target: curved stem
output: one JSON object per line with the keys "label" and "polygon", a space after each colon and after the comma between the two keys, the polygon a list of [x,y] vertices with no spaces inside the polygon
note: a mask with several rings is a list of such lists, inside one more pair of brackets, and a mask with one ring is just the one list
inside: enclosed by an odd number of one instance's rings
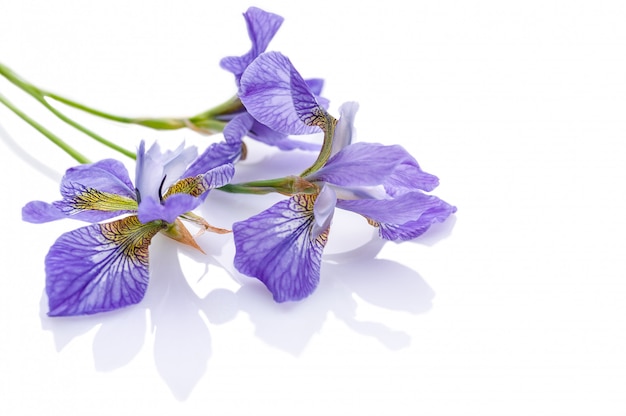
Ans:
{"label": "curved stem", "polygon": [[299,176],[304,178],[323,167],[329,158],[331,153],[335,129],[337,122],[337,120],[325,111],[320,109],[320,114],[316,114],[316,118],[312,123],[319,126],[324,132],[324,137],[322,147],[316,161]]}
{"label": "curved stem", "polygon": [[136,155],[132,152],[114,143],[109,141],[101,136],[90,130],[66,116],[47,102],[45,98],[45,93],[33,85],[23,80],[15,73],[7,67],[1,64],[0,65],[0,75],[2,75],[12,83],[34,98],[56,116],[64,122],[104,145],[135,160]]}
{"label": "curved stem", "polygon": [[52,92],[43,89],[39,89],[39,92],[43,95],[63,104],[82,111],[93,115],[102,118],[122,123],[129,124],[133,123],[133,119],[131,118],[114,115],[92,108]]}
{"label": "curved stem", "polygon": [[89,159],[88,159],[73,148],[57,136],[28,116],[16,107],[9,101],[0,94],[0,102],[42,134],[63,150],[77,161],[82,164],[90,163]]}

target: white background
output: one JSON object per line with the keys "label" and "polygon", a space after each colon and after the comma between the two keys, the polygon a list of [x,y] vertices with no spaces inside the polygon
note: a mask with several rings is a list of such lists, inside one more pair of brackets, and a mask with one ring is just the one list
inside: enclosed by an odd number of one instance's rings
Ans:
{"label": "white background", "polygon": [[[57,200],[59,178],[75,162],[6,109],[0,106],[0,151],[2,218],[0,297],[0,414],[5,415],[326,415],[626,415],[626,150],[626,3],[619,1],[290,1],[109,1],[105,2],[0,0],[0,60],[35,84],[111,112],[132,116],[189,116],[229,98],[236,90],[232,76],[217,65],[222,56],[243,54],[249,47],[242,13],[252,4],[282,15],[286,20],[270,48],[287,54],[305,77],[324,77],[333,115],[342,102],[355,99],[361,106],[357,119],[358,140],[404,145],[426,170],[439,176],[441,185],[434,193],[459,208],[456,216],[415,242],[380,244],[365,222],[341,215],[336,216],[318,290],[303,302],[277,305],[258,281],[229,275],[232,237],[205,234],[198,239],[206,256],[157,236],[151,248],[151,284],[142,304],[109,314],[83,318],[46,318],[43,261],[49,247],[60,234],[81,225],[70,220],[41,225],[22,223],[20,209],[28,200]],[[202,147],[220,137],[202,137],[188,130],[165,133],[113,123],[66,111],[96,131],[133,150],[141,138],[173,148],[182,140]],[[65,126],[4,80],[0,80],[0,93],[93,159],[117,156]],[[200,212],[215,225],[226,227],[269,206],[277,198],[212,194]],[[265,168],[268,173],[297,173],[307,157],[303,152],[278,155],[267,147],[251,144],[252,156],[241,169]]]}

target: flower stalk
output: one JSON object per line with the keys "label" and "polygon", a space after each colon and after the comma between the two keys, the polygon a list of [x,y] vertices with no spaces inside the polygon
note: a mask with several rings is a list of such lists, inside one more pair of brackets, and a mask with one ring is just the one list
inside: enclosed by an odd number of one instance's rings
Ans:
{"label": "flower stalk", "polygon": [[[124,148],[106,139],[71,119],[48,103],[44,91],[22,79],[17,74],[7,67],[0,63],[0,75],[4,76],[9,81],[22,90],[31,96],[59,119],[102,144],[130,158],[135,159],[136,157],[135,153]],[[47,135],[39,129],[42,134]]]}

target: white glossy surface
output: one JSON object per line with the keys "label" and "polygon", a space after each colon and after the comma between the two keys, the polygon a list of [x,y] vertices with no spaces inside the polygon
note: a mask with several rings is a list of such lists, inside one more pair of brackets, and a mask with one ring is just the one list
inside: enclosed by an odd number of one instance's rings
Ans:
{"label": "white glossy surface", "polygon": [[[20,208],[31,199],[55,200],[60,176],[74,162],[11,113],[0,106],[0,154],[3,224],[0,289],[0,414],[289,415],[357,414],[362,415],[623,415],[626,410],[626,263],[624,256],[626,173],[624,142],[626,135],[626,4],[618,1],[414,2],[386,1],[255,2],[258,6],[285,16],[286,22],[270,47],[288,55],[305,77],[324,77],[332,113],[346,100],[359,101],[358,140],[404,145],[427,171],[441,177],[437,195],[459,207],[456,216],[418,241],[398,245],[374,240],[367,225],[349,216],[335,217],[319,289],[301,303],[275,304],[262,285],[239,275],[240,284],[228,274],[233,245],[229,236],[202,235],[199,240],[206,257],[158,237],[152,245],[151,286],[143,304],[114,313],[77,319],[45,318],[43,259],[49,247],[60,234],[80,225],[68,220],[39,226],[20,221]],[[244,53],[249,46],[241,13],[252,3],[240,1],[102,2],[0,0],[0,61],[34,83],[97,107],[126,115],[192,115],[234,94],[233,78],[217,66],[221,56]],[[189,131],[162,133],[76,115],[81,121],[111,139],[133,149],[141,138],[175,146],[182,139],[201,146],[209,141]],[[0,79],[1,93],[94,159],[115,156],[52,118],[28,97]],[[215,194],[201,212],[218,227],[260,211],[275,199]],[[273,155],[266,147],[251,145],[255,153],[247,165],[272,163],[268,176],[294,168],[293,154]]]}

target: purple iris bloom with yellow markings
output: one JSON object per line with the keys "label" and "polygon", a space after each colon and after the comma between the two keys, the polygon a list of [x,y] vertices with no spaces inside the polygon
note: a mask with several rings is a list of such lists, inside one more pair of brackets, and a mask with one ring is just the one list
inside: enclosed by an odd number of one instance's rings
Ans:
{"label": "purple iris bloom with yellow markings", "polygon": [[[135,186],[131,181],[127,170],[121,162],[110,159],[71,168],[64,175],[61,185],[62,200],[51,203],[33,201],[24,206],[22,214],[24,220],[33,223],[42,223],[63,218],[75,218],[92,224],[63,234],[53,244],[45,258],[46,284],[50,316],[81,315],[109,311],[137,303],[145,296],[149,278],[149,246],[153,237],[160,232],[177,241],[201,249],[180,219],[196,224],[200,229],[222,233],[228,231],[211,226],[202,218],[190,212],[203,201],[210,189],[224,185],[230,181],[234,172],[233,164],[227,162],[211,168],[204,163],[209,157],[196,159],[197,149],[180,147],[173,151],[162,152],[156,143],[146,151],[142,141],[137,156]],[[112,222],[98,223],[112,218]]]}
{"label": "purple iris bloom with yellow markings", "polygon": [[259,279],[266,285],[277,302],[302,299],[314,292],[319,280],[322,257],[335,207],[361,214],[372,225],[378,227],[380,238],[398,241],[412,239],[424,233],[433,223],[443,221],[456,211],[455,207],[434,196],[423,192],[433,190],[438,184],[438,178],[421,170],[416,160],[401,146],[370,143],[351,143],[355,132],[353,122],[358,107],[357,103],[346,103],[341,108],[339,121],[328,115],[306,83],[286,57],[274,51],[260,55],[241,76],[240,96],[247,109],[257,120],[282,133],[299,132],[304,125],[324,130],[327,136],[319,160],[300,175],[301,179],[313,185],[316,192],[297,193],[251,218],[234,224],[233,229],[236,248],[235,265],[240,272]]}
{"label": "purple iris bloom with yellow markings", "polygon": [[[283,17],[251,6],[243,15],[245,19],[249,35],[252,45],[250,50],[242,56],[231,56],[223,58],[220,63],[221,67],[232,73],[235,77],[236,83],[239,88],[242,74],[255,59],[264,52],[284,21]],[[284,133],[276,130],[254,118],[241,106],[230,110],[226,113],[217,117],[224,121],[230,121],[237,117],[237,123],[248,126],[245,134],[254,139],[269,145],[277,147],[282,150],[292,150],[296,149],[307,150],[319,150],[320,144],[288,138],[289,134],[315,134],[317,130],[305,125],[297,132]],[[324,84],[324,80],[315,78],[306,80],[308,87],[315,95],[320,103],[324,108],[328,108],[328,100],[319,96]]]}

